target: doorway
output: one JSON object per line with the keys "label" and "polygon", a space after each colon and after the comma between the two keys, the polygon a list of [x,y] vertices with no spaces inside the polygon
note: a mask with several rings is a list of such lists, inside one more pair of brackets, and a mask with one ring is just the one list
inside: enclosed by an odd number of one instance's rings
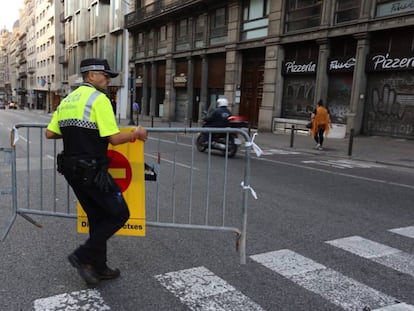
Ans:
{"label": "doorway", "polygon": [[264,71],[265,59],[265,49],[255,49],[253,50],[247,50],[243,52],[243,59],[241,83],[241,97],[239,114],[247,118],[252,127],[257,127],[258,123],[259,110],[262,102],[263,94]]}

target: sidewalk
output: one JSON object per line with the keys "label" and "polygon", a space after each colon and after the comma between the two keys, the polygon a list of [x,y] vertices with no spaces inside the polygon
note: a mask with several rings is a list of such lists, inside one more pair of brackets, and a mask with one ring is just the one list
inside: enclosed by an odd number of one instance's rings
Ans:
{"label": "sidewalk", "polygon": [[[259,131],[254,142],[263,150],[277,149],[290,150],[317,155],[347,158],[356,160],[367,161],[410,168],[414,168],[414,140],[402,139],[378,136],[355,136],[350,148],[350,140],[348,136],[345,138],[326,138],[324,144],[324,151],[314,150],[315,142],[309,135],[303,134],[295,134],[293,138],[293,145],[291,148],[291,132],[281,133],[263,132]],[[189,123],[179,122],[163,122],[158,118],[142,117],[141,115],[140,124],[145,127],[189,127]],[[121,126],[127,126],[130,120],[121,120]],[[199,126],[196,122],[192,127],[197,127]],[[251,134],[258,132],[255,130],[251,130]]]}
{"label": "sidewalk", "polygon": [[316,143],[310,136],[298,134],[294,136],[293,147],[291,147],[291,134],[276,134],[268,132],[259,133],[255,141],[262,149],[277,148],[288,150],[293,150],[318,155],[348,158],[358,160],[374,162],[383,164],[394,165],[403,167],[414,168],[414,140],[401,139],[377,136],[355,136],[351,145],[349,137],[341,139],[335,138],[325,138],[323,151],[314,150]]}

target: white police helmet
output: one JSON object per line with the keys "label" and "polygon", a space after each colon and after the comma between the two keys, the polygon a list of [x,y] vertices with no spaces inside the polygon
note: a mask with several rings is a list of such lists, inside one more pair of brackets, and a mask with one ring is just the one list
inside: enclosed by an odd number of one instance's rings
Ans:
{"label": "white police helmet", "polygon": [[221,98],[217,99],[217,106],[220,107],[228,107],[229,103],[227,99],[225,98]]}

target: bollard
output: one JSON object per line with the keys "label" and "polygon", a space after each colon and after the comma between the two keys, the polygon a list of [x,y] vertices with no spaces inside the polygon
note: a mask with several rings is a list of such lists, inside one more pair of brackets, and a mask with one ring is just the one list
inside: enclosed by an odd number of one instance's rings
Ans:
{"label": "bollard", "polygon": [[189,122],[189,126],[191,129],[192,125],[192,119],[190,119]]}
{"label": "bollard", "polygon": [[295,127],[296,126],[292,125],[291,130],[290,145],[291,149],[293,147],[294,143],[294,135]]}
{"label": "bollard", "polygon": [[153,129],[154,125],[154,116],[151,116],[151,126]]}
{"label": "bollard", "polygon": [[249,121],[248,126],[248,134],[250,138],[251,136],[251,124]]}
{"label": "bollard", "polygon": [[354,133],[354,129],[351,129],[350,132],[349,140],[348,151],[348,156],[351,156],[352,154],[353,141]]}

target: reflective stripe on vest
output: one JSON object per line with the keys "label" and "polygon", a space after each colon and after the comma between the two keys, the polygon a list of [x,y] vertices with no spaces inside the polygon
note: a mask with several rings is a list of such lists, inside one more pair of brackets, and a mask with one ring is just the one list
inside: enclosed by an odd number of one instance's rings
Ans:
{"label": "reflective stripe on vest", "polygon": [[96,99],[96,98],[102,93],[96,90],[90,95],[90,96],[88,99],[86,104],[84,108],[83,119],[84,121],[88,121],[89,120],[92,109],[92,105]]}

